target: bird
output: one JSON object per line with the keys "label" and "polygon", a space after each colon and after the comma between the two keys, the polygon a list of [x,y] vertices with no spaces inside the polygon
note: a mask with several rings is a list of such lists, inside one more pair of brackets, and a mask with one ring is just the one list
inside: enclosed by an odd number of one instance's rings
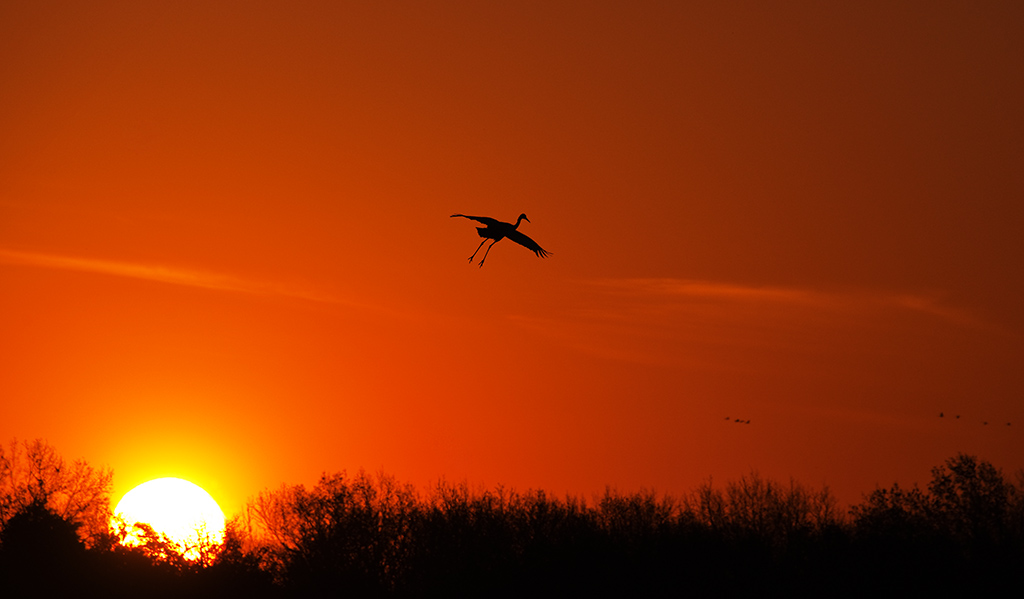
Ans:
{"label": "bird", "polygon": [[940,418],[944,417],[944,413],[942,412],[940,412],[939,416]]}
{"label": "bird", "polygon": [[545,250],[531,238],[516,230],[523,219],[530,222],[525,213],[519,215],[515,224],[503,222],[489,217],[473,216],[458,214],[453,214],[450,218],[461,217],[477,221],[487,226],[477,228],[478,235],[484,239],[469,259],[470,265],[479,250],[488,239],[492,240],[478,266],[482,267],[492,246],[503,238],[507,238],[531,250],[539,257],[545,258],[552,253]]}

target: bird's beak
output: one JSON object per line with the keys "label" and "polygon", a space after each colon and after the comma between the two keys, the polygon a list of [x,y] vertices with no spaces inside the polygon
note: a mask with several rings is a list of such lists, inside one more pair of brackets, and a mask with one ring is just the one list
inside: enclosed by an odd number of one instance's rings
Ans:
{"label": "bird's beak", "polygon": [[529,218],[524,215],[524,220],[528,221],[526,222],[532,222],[528,219]]}

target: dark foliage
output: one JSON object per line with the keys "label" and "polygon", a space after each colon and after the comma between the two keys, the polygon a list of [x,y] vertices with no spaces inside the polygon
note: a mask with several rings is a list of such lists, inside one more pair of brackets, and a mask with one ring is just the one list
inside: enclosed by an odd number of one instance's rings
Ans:
{"label": "dark foliage", "polygon": [[0,584],[5,596],[80,595],[175,597],[328,597],[630,595],[770,595],[801,596],[986,595],[1010,583],[1024,565],[1024,509],[1020,483],[1010,483],[989,463],[961,454],[934,469],[928,489],[878,488],[846,515],[839,512],[828,489],[812,490],[792,481],[785,485],[753,474],[718,489],[709,482],[679,500],[646,492],[623,494],[609,490],[591,504],[577,497],[554,498],[542,491],[480,490],[442,482],[423,495],[385,475],[326,475],[310,490],[298,484],[260,493],[230,525],[226,543],[198,561],[187,560],[157,534],[141,547],[122,547],[116,534],[94,535],[89,546],[82,542],[77,523],[61,516],[41,501],[34,501],[9,518],[0,536]]}
{"label": "dark foliage", "polygon": [[299,595],[331,596],[348,591],[364,597],[433,594],[508,596],[596,593],[675,594],[684,588],[689,592],[752,592],[775,587],[812,591],[830,583],[822,548],[842,547],[848,532],[827,490],[812,492],[793,482],[785,487],[753,475],[718,491],[707,484],[681,503],[648,491],[629,495],[608,491],[592,507],[577,497],[553,498],[541,491],[518,492],[502,489],[471,492],[466,485],[439,484],[425,497],[383,475],[374,477],[361,473],[351,478],[341,475],[324,476],[311,491],[299,485],[261,494],[251,502],[244,515],[245,552],[260,556],[263,569],[273,572],[278,585]]}
{"label": "dark foliage", "polygon": [[928,492],[903,489],[896,485],[889,489],[879,489],[870,494],[864,503],[851,509],[853,537],[859,550],[858,558],[865,569],[905,580],[908,591],[917,580],[916,588],[926,585],[945,594],[956,588],[973,594],[992,592],[1011,583],[1024,564],[1024,498],[1019,487],[1007,482],[999,471],[990,464],[968,455],[959,454],[933,470]]}
{"label": "dark foliage", "polygon": [[424,497],[386,476],[325,475],[313,489],[296,486],[263,493],[251,502],[242,520],[243,555],[258,556],[262,570],[272,572],[278,588],[302,596],[400,596],[432,594],[502,596],[583,594],[771,593],[802,596],[885,595],[926,590],[970,593],[998,588],[1024,565],[1021,494],[994,466],[960,454],[935,470],[928,491],[879,488],[845,517],[827,488],[814,491],[792,481],[787,485],[761,478],[755,473],[718,490],[708,482],[680,501],[646,492],[624,495],[609,490],[591,506],[579,498],[553,498],[540,491],[470,491],[466,485],[439,484]]}
{"label": "dark foliage", "polygon": [[56,596],[74,591],[74,581],[79,580],[85,569],[85,548],[78,535],[77,525],[62,518],[48,508],[43,501],[33,501],[11,517],[0,533],[0,588],[14,596]]}
{"label": "dark foliage", "polygon": [[112,472],[109,468],[95,469],[83,460],[68,463],[47,443],[40,439],[20,442],[13,440],[6,449],[0,444],[0,531],[13,515],[33,504],[43,505],[63,519],[76,524],[76,531],[88,547],[107,531],[110,514],[109,497],[112,485]]}

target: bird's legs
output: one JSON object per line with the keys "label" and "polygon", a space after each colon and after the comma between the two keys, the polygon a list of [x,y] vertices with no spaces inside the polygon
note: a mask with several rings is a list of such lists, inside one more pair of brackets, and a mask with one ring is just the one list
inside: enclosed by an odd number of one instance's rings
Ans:
{"label": "bird's legs", "polygon": [[474,253],[469,259],[469,263],[472,263],[472,261],[475,257],[479,250],[483,245],[488,240],[485,238],[478,247]]}
{"label": "bird's legs", "polygon": [[484,256],[481,260],[477,266],[482,267],[491,247],[500,240],[494,240],[487,248],[485,251],[485,255]]}

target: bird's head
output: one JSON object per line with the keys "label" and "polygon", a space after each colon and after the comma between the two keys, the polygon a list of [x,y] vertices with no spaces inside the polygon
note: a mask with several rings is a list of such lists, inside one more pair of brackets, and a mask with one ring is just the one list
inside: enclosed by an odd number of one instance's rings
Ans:
{"label": "bird's head", "polygon": [[517,223],[522,220],[526,220],[527,222],[531,222],[527,217],[525,213],[522,213],[519,217]]}

